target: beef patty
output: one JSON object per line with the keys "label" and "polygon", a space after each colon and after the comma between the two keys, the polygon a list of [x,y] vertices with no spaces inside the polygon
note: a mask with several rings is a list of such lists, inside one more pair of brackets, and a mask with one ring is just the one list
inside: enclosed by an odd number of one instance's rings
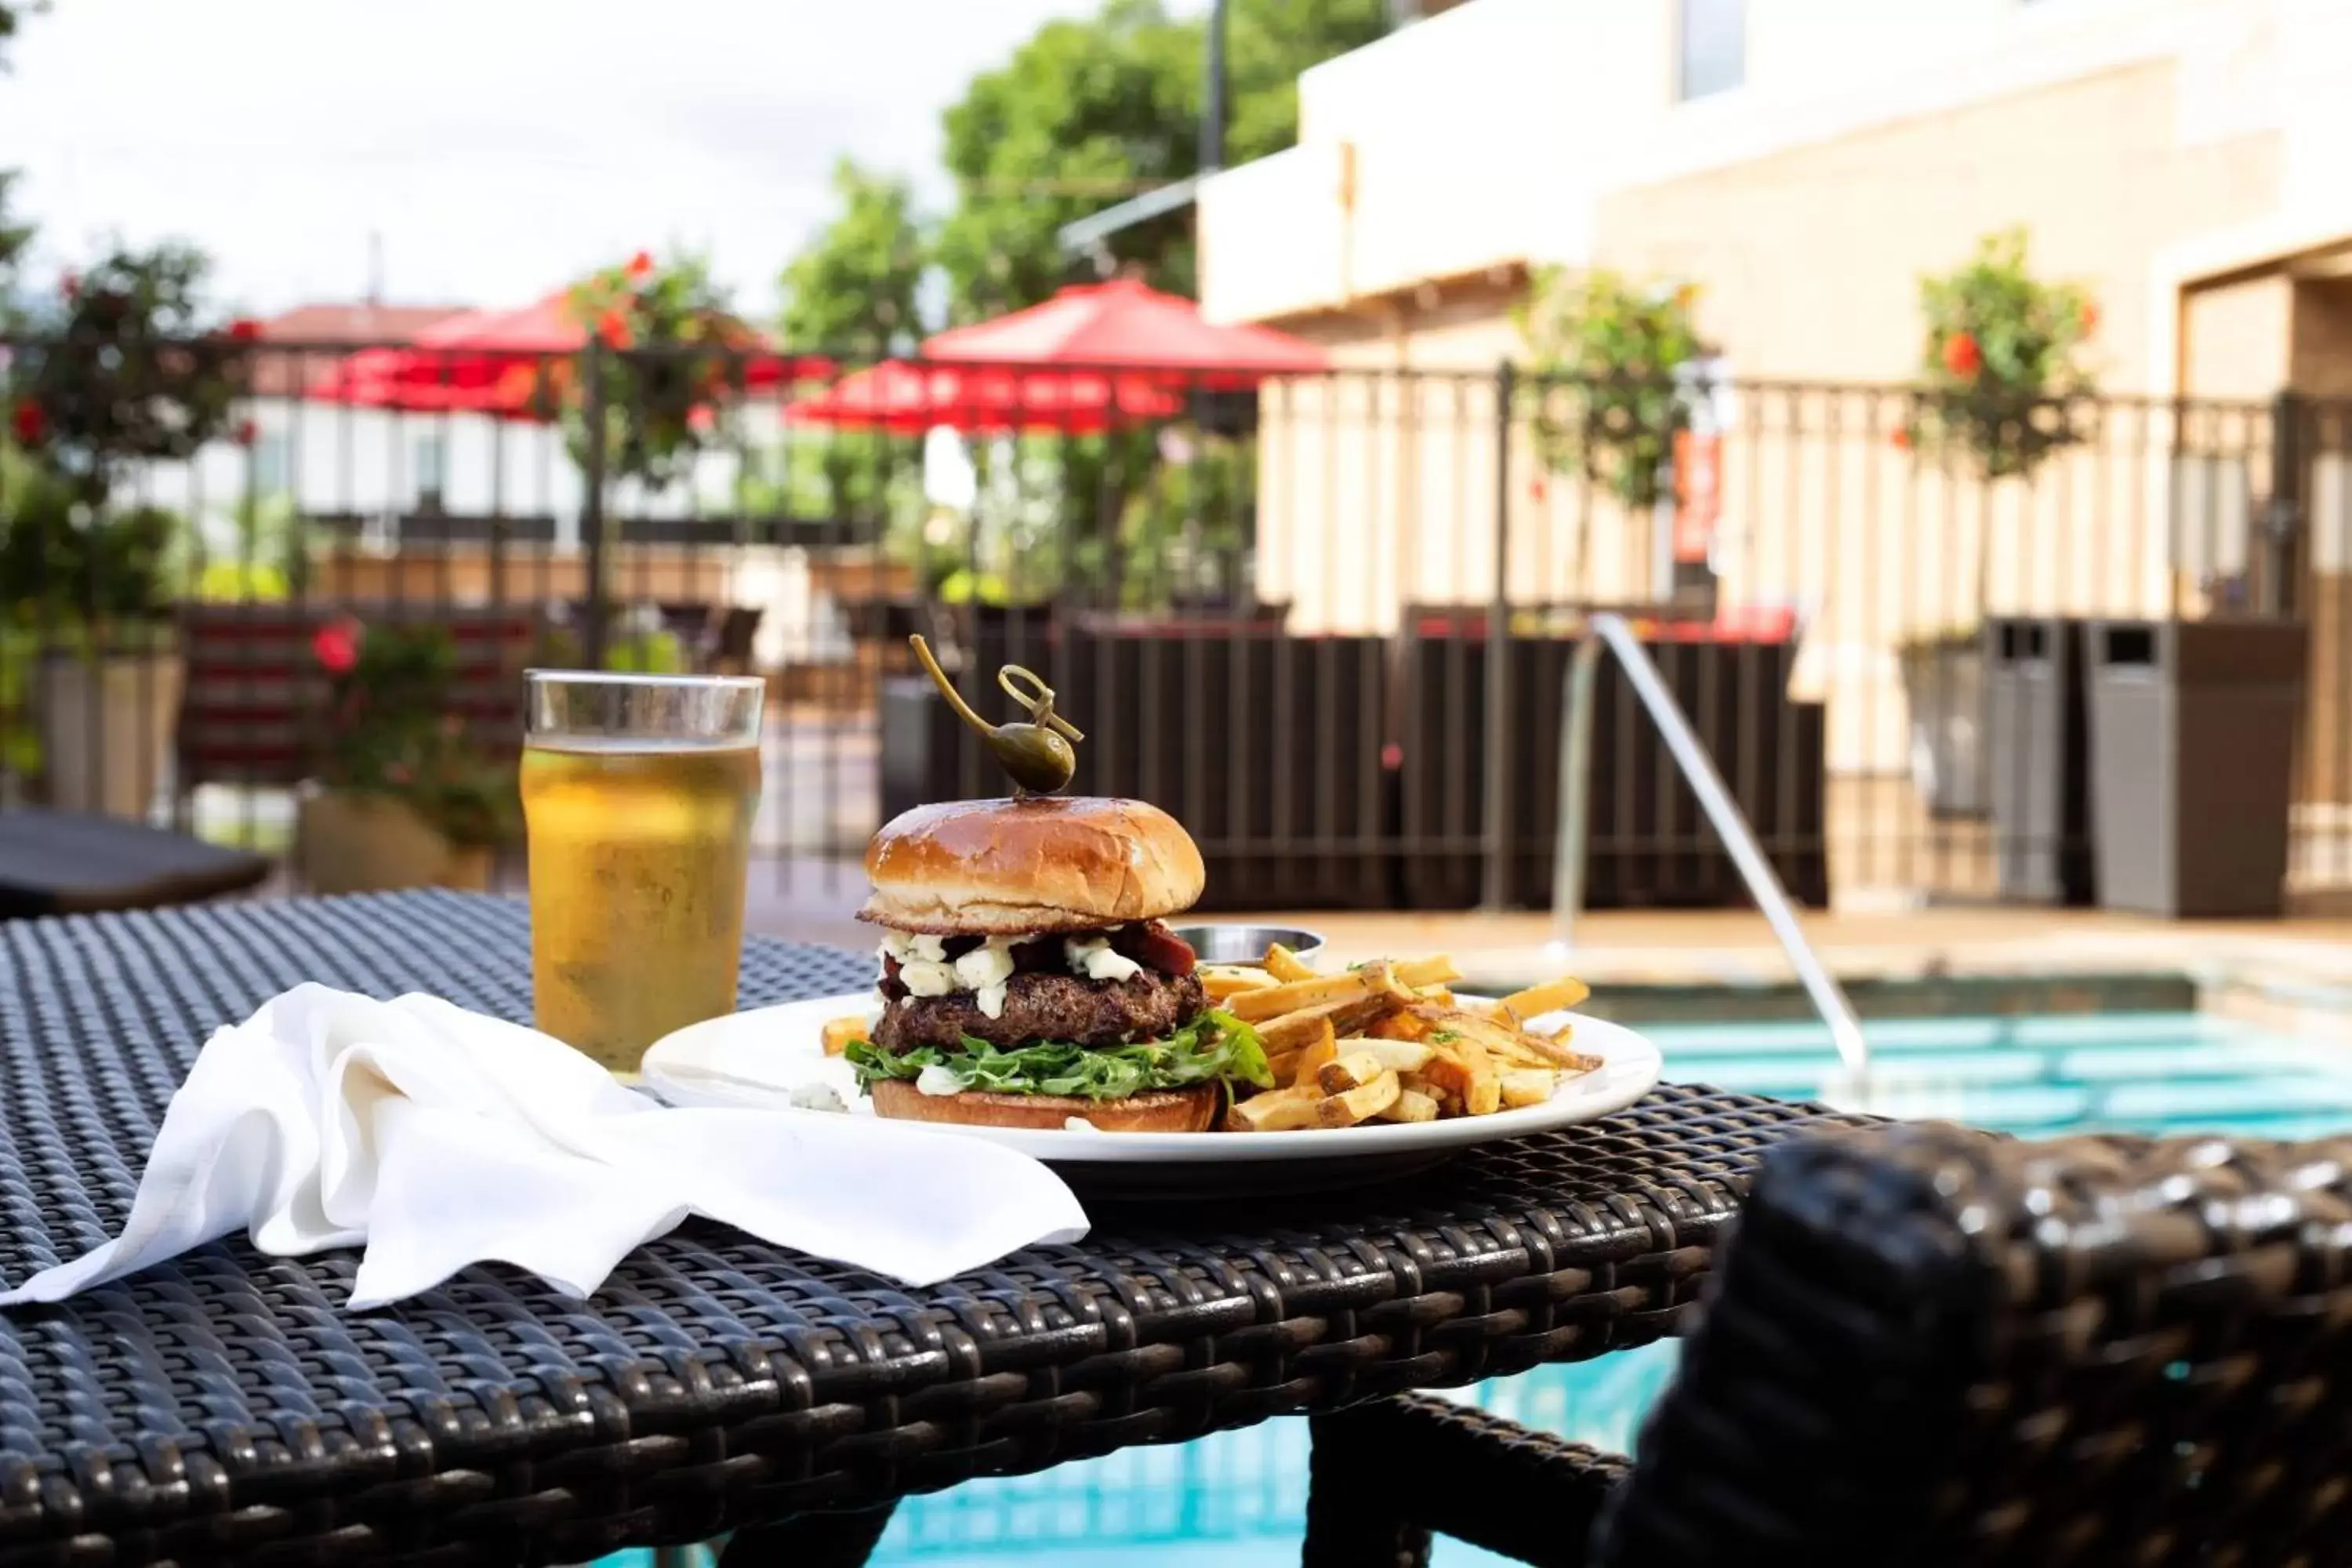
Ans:
{"label": "beef patty", "polygon": [[1100,981],[1051,972],[1021,973],[1011,976],[1001,1017],[990,1018],[981,1011],[971,992],[887,1002],[873,1031],[874,1045],[897,1054],[930,1045],[954,1050],[967,1034],[1009,1048],[1047,1040],[1098,1047],[1168,1037],[1206,1009],[1206,996],[1197,973],[1173,977],[1147,969],[1124,981]]}

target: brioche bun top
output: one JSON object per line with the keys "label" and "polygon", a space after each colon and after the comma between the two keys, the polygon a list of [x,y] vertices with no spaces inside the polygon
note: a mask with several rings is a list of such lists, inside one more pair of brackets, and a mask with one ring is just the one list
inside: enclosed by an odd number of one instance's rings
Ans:
{"label": "brioche bun top", "polygon": [[1186,910],[1201,896],[1206,873],[1197,846],[1180,823],[1155,806],[1137,801],[1100,797],[1037,796],[927,805],[898,816],[873,837],[864,864],[875,889],[857,918],[899,931],[937,935],[1003,935],[1102,928],[1161,917]]}

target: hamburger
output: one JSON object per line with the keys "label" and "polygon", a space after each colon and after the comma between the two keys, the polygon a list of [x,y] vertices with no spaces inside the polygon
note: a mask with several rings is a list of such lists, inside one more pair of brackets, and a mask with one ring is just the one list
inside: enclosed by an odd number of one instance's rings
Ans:
{"label": "hamburger", "polygon": [[1079,1117],[1099,1131],[1207,1131],[1222,1115],[1230,1080],[1271,1084],[1262,1045],[1251,1027],[1208,1005],[1192,950],[1162,922],[1197,900],[1205,877],[1197,846],[1176,820],[1144,802],[1089,797],[1027,796],[921,806],[892,819],[870,842],[865,863],[874,891],[857,917],[882,928],[879,1018],[845,1053],[879,1115],[911,1120],[1059,1130]]}

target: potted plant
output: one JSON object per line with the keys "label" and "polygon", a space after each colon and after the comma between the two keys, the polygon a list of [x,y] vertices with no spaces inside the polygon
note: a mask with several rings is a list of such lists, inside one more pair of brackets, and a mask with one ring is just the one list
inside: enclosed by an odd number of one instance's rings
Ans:
{"label": "potted plant", "polygon": [[171,632],[171,563],[186,529],[177,515],[152,506],[113,506],[124,481],[142,465],[192,461],[215,438],[250,436],[235,416],[260,329],[247,319],[215,325],[201,298],[207,263],[196,250],[167,244],[144,251],[117,250],[79,276],[68,275],[52,299],[20,315],[28,332],[11,350],[5,371],[12,469],[0,542],[0,612],[38,646],[36,677],[26,700],[48,800],[60,808],[143,817],[154,801],[176,715],[183,672]]}
{"label": "potted plant", "polygon": [[1933,816],[1973,818],[1988,812],[1990,801],[1984,729],[1985,659],[1980,628],[1971,625],[1932,629],[1901,639],[1895,649],[1910,719],[1909,753],[1912,776],[1921,799]]}
{"label": "potted plant", "polygon": [[[567,297],[568,310],[602,347],[599,355],[555,366],[551,390],[574,460],[584,465],[591,444],[590,403],[601,405],[603,468],[606,474],[656,489],[686,478],[703,451],[733,443],[727,423],[731,405],[740,400],[743,357],[764,347],[761,333],[730,311],[727,291],[710,277],[706,262],[691,257],[662,263],[642,250],[623,264],[604,268],[574,284]],[[583,382],[583,366],[594,365],[600,383],[593,400]]]}
{"label": "potted plant", "polygon": [[[2084,355],[2099,318],[2095,303],[2079,285],[2041,282],[2030,273],[2026,234],[2019,228],[1985,237],[1969,262],[1947,274],[1922,279],[1919,296],[1924,329],[1918,390],[1895,439],[1896,447],[1965,470],[1988,486],[2027,476],[2051,455],[2086,437],[2083,424],[2096,389]],[[1984,736],[1986,671],[1981,629],[1973,623],[1939,627],[1896,645],[1911,719],[1912,772],[1927,809],[1940,815],[1983,815],[1990,810],[1990,750]],[[1990,578],[1989,552],[1995,530],[1988,523],[1979,528],[1970,604],[1983,605]]]}
{"label": "potted plant", "polygon": [[297,862],[311,890],[333,894],[430,885],[486,889],[498,847],[513,839],[520,809],[514,769],[495,760],[466,734],[462,719],[449,710],[457,655],[445,626],[385,622],[370,628],[345,619],[320,627],[312,647],[327,682],[318,775],[298,804]]}
{"label": "potted plant", "polygon": [[1643,286],[1606,268],[1577,272],[1554,267],[1541,272],[1515,318],[1536,377],[1532,429],[1537,454],[1548,470],[1577,474],[1612,491],[1631,511],[1648,513],[1665,497],[1675,436],[1691,426],[1695,400],[1676,372],[1706,354],[1696,324],[1696,289],[1692,286]]}
{"label": "potted plant", "polygon": [[83,505],[59,478],[12,453],[0,460],[0,617],[14,652],[14,678],[0,688],[0,726],[10,768],[37,779],[46,802],[58,809],[140,818],[147,816],[162,786],[183,678],[170,624],[170,557],[184,530],[177,515],[151,506],[113,512]]}

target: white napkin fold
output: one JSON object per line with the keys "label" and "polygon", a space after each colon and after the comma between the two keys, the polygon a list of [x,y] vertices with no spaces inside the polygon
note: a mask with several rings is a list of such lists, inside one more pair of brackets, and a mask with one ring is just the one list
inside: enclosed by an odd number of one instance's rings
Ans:
{"label": "white napkin fold", "polygon": [[1031,1243],[1076,1239],[1087,1227],[1080,1205],[1061,1180],[1035,1160],[988,1142],[867,1119],[780,1111],[661,1108],[551,1037],[418,994],[387,1002],[304,984],[211,1037],[167,1110],[120,1237],[0,1294],[0,1306],[59,1300],[243,1229],[264,1253],[286,1256],[363,1245],[350,1306],[375,1307],[428,1289],[475,1261],[501,1260],[534,1272],[567,1296],[588,1297],[629,1251],[698,1213],[783,1246],[922,1285],[985,1265]]}

